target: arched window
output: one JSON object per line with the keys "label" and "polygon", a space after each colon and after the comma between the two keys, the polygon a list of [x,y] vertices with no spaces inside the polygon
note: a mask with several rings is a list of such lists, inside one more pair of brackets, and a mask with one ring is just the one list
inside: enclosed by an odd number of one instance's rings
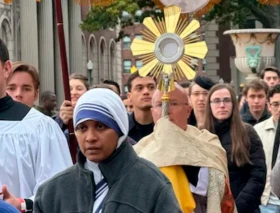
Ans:
{"label": "arched window", "polygon": [[0,33],[1,38],[6,45],[9,51],[11,61],[12,60],[14,59],[13,51],[14,53],[13,37],[10,24],[8,20],[5,18],[4,18],[1,24]]}
{"label": "arched window", "polygon": [[114,80],[115,72],[116,68],[115,70],[115,62],[116,58],[115,53],[115,43],[113,42],[111,42],[110,47],[110,65],[109,78],[113,80]]}
{"label": "arched window", "polygon": [[87,48],[85,38],[83,34],[82,36],[82,67],[83,65],[82,69],[83,69],[82,73],[85,74],[87,73],[87,60],[88,62],[87,55]]}
{"label": "arched window", "polygon": [[6,28],[7,28],[6,24],[3,23],[6,21],[4,21],[1,26],[1,38],[3,42],[7,45],[8,41],[8,34],[7,36],[8,33]]}
{"label": "arched window", "polygon": [[99,83],[99,78],[100,78],[99,74],[98,61],[98,49],[94,35],[91,35],[89,42],[89,48],[88,46],[89,52],[88,57],[89,55],[89,60],[91,60],[93,64],[92,77],[93,75],[93,83],[94,85]]}

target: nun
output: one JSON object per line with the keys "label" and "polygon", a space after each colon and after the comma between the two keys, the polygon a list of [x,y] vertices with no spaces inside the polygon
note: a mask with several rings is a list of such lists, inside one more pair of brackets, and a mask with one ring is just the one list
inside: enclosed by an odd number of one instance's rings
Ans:
{"label": "nun", "polygon": [[78,101],[74,110],[74,120],[75,134],[77,138],[80,149],[77,159],[77,163],[73,166],[57,175],[40,186],[35,198],[34,209],[34,213],[60,213],[62,212],[109,213],[181,213],[180,207],[173,191],[172,186],[168,179],[162,174],[158,168],[148,161],[138,157],[127,140],[128,130],[128,115],[120,97],[110,89],[91,89],[83,95]]}

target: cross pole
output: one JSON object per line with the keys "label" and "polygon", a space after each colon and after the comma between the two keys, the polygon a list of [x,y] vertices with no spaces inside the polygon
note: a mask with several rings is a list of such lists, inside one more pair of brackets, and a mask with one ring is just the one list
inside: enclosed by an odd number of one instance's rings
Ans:
{"label": "cross pole", "polygon": [[[70,89],[69,82],[69,76],[67,59],[65,41],[65,37],[63,25],[63,20],[62,11],[61,0],[55,0],[55,5],[56,21],[58,33],[60,52],[61,64],[64,90],[65,100],[69,100],[71,101]],[[77,162],[76,161],[77,143],[76,138],[74,132],[73,122],[71,119],[68,124],[69,136],[69,146],[72,159],[73,163]]]}

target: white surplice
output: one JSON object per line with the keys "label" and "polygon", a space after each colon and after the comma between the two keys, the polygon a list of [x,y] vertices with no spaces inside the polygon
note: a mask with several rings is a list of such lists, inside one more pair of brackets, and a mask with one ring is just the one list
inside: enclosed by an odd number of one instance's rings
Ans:
{"label": "white surplice", "polygon": [[59,172],[73,165],[66,139],[63,133],[55,121],[32,108],[24,118],[22,121],[0,121],[0,181],[3,185],[7,185],[10,192],[17,197],[28,198],[34,196],[39,185],[41,184]]}

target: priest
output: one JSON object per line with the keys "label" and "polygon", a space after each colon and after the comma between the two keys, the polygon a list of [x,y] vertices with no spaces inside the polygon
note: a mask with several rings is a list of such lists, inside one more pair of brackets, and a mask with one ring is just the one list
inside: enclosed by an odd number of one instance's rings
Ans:
{"label": "priest", "polygon": [[226,154],[217,137],[205,130],[200,130],[192,126],[187,125],[187,119],[191,110],[185,90],[176,83],[176,89],[169,93],[170,102],[169,103],[168,118],[161,118],[162,108],[162,102],[161,98],[163,94],[161,91],[157,90],[154,95],[152,101],[152,113],[154,121],[156,125],[152,134],[144,138],[134,146],[135,150],[139,156],[152,162],[161,169],[161,170],[170,180],[182,210],[185,213],[195,212],[196,213],[229,213],[234,212],[234,204],[228,182],[228,175]]}
{"label": "priest", "polygon": [[22,212],[31,212],[33,207],[33,198],[40,184],[41,184],[57,173],[71,166],[72,162],[65,136],[64,135],[57,124],[50,118],[44,115],[37,110],[15,101],[9,96],[6,93],[7,80],[11,74],[11,63],[9,59],[9,51],[4,43],[0,38],[0,130],[0,181],[3,185],[0,190],[0,193],[5,201],[11,204]]}

